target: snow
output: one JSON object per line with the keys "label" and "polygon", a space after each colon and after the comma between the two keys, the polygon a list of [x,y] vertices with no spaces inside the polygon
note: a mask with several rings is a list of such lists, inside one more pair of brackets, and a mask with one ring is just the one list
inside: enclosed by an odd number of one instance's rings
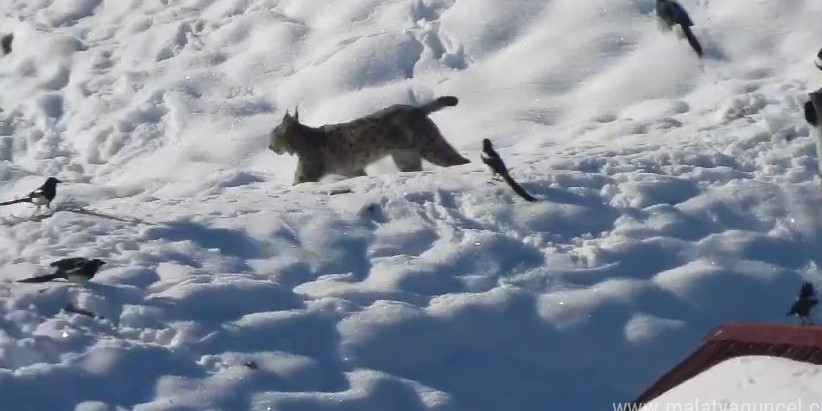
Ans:
{"label": "snow", "polygon": [[664,410],[725,410],[729,411],[754,410],[812,411],[822,408],[822,392],[819,388],[822,366],[783,358],[756,356],[746,356],[726,360],[714,366],[658,397],[639,409],[643,411]]}
{"label": "snow", "polygon": [[[803,279],[819,284],[822,241],[815,145],[801,107],[822,79],[812,63],[820,46],[822,4],[815,0],[685,1],[707,55],[700,61],[681,37],[657,29],[651,0],[506,0],[207,0],[1,0],[0,34],[14,33],[13,52],[0,58],[0,200],[17,199],[53,175],[62,180],[52,217],[31,219],[28,204],[0,208],[0,410],[465,410],[598,409],[629,400],[699,344],[703,334],[723,321],[737,320],[781,322]],[[423,173],[399,173],[388,160],[369,166],[367,176],[292,186],[296,158],[268,151],[269,133],[287,111],[298,107],[301,121],[312,126],[346,121],[396,103],[422,103],[443,95],[458,96],[460,104],[431,115],[449,141],[473,163],[447,169],[425,164]],[[66,256],[101,258],[108,263],[89,286],[17,284],[16,280],[47,272],[47,263]],[[525,203],[491,176],[479,159],[482,138],[491,139],[519,182],[542,202]],[[97,315],[92,317],[63,310],[68,303]]]}

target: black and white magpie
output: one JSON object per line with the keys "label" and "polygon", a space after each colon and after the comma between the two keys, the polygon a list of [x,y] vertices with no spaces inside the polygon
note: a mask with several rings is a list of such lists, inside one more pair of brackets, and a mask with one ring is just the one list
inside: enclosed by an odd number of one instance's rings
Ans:
{"label": "black and white magpie", "polygon": [[490,140],[486,138],[487,139],[483,139],[483,149],[481,155],[481,161],[490,167],[494,176],[500,175],[516,193],[529,202],[537,201],[537,199],[532,196],[523,189],[510,175],[506,166],[500,156],[494,149]]}
{"label": "black and white magpie", "polygon": [[674,0],[656,0],[656,13],[664,27],[670,30],[675,25],[679,25],[692,48],[700,58],[704,55],[701,45],[690,28],[694,25],[687,12],[679,3]]}
{"label": "black and white magpie", "polygon": [[818,121],[815,109],[811,101],[809,101],[804,104],[804,113],[806,121],[812,126],[815,127],[818,125]]}
{"label": "black and white magpie", "polygon": [[88,259],[84,257],[71,257],[49,263],[49,266],[57,269],[54,273],[36,277],[20,280],[17,282],[26,283],[39,283],[46,282],[57,279],[64,279],[73,283],[84,283],[93,278],[105,262],[99,259]]}
{"label": "black and white magpie", "polygon": [[3,54],[3,55],[7,55],[11,53],[12,51],[12,46],[13,36],[12,34],[8,34],[0,38],[0,47],[2,48]]}
{"label": "black and white magpie", "polygon": [[56,185],[62,182],[54,177],[49,177],[42,186],[26,195],[25,197],[15,200],[4,202],[0,202],[0,206],[8,205],[26,202],[32,203],[36,206],[35,213],[39,212],[43,205],[50,209],[50,204],[56,195]]}
{"label": "black and white magpie", "polygon": [[808,282],[804,282],[795,301],[786,315],[789,316],[799,316],[802,325],[813,324],[810,314],[811,309],[818,303],[813,285]]}
{"label": "black and white magpie", "polygon": [[[815,108],[812,101],[807,101],[804,105],[804,115],[807,123],[813,127],[818,127],[819,122]],[[820,49],[816,55],[814,59],[814,63],[817,68],[822,70],[822,49]]]}

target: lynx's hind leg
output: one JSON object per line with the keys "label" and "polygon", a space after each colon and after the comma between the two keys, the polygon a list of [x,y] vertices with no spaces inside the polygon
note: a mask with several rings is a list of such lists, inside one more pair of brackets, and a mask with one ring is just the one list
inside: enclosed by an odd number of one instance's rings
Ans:
{"label": "lynx's hind leg", "polygon": [[402,172],[411,172],[422,171],[422,159],[419,151],[415,150],[400,150],[392,153],[391,155],[394,162],[398,169]]}
{"label": "lynx's hind leg", "polygon": [[456,149],[447,142],[434,123],[429,121],[421,127],[423,134],[421,152],[422,158],[438,166],[447,167],[470,163],[470,161],[458,153]]}
{"label": "lynx's hind leg", "polygon": [[449,144],[443,140],[433,140],[422,148],[421,153],[422,157],[433,164],[443,167],[447,167],[471,163],[469,162],[471,161],[462,156]]}

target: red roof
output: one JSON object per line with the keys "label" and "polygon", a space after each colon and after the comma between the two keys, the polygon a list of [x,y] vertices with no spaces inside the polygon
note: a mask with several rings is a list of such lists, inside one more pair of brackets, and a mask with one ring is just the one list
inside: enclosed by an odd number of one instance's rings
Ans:
{"label": "red roof", "polygon": [[663,376],[634,400],[634,404],[640,405],[649,402],[670,389],[697,375],[703,371],[727,359],[742,356],[766,356],[781,357],[816,364],[822,364],[822,326],[801,326],[778,324],[738,323],[728,323],[721,326],[705,337],[705,341],[701,347]]}

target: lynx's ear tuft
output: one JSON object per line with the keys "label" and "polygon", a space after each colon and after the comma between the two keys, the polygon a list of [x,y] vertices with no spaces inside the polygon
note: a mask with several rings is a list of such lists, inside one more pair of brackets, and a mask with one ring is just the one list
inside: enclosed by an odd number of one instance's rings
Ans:
{"label": "lynx's ear tuft", "polygon": [[299,122],[297,116],[297,114],[293,115],[288,111],[287,110],[282,120],[282,124],[289,126],[300,123]]}

